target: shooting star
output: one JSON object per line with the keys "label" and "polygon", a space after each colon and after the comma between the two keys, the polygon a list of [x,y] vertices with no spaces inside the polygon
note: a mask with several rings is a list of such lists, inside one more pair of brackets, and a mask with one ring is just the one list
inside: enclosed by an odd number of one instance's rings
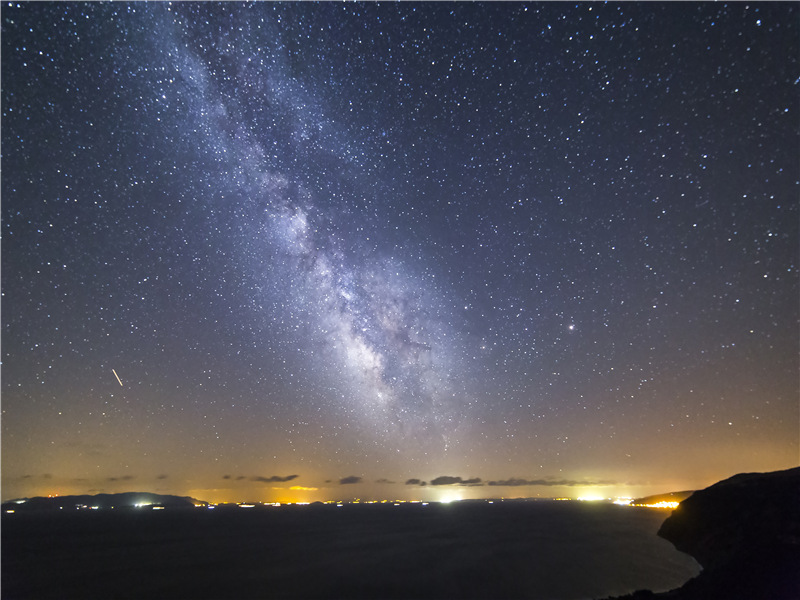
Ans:
{"label": "shooting star", "polygon": [[114,369],[112,369],[112,371],[115,376],[121,387],[124,387],[119,377]]}

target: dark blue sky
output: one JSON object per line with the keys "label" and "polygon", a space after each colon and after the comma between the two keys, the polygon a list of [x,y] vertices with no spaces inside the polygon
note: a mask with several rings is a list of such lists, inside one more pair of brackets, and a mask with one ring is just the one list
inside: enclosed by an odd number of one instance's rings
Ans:
{"label": "dark blue sky", "polygon": [[[204,499],[318,499],[341,496],[563,495],[601,483],[605,495],[701,487],[737,472],[792,467],[798,460],[798,8],[790,3],[668,4],[14,3],[2,4],[2,471],[4,496],[136,489],[194,494]],[[406,480],[435,481],[438,486],[403,485]]]}

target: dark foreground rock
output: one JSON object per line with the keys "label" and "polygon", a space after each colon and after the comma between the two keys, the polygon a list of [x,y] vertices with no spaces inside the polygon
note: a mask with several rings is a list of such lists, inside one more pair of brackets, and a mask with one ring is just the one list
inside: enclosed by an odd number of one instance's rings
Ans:
{"label": "dark foreground rock", "polygon": [[800,600],[800,467],[788,470],[769,473],[740,474],[697,492],[682,502],[661,527],[658,534],[680,550],[693,556],[703,567],[703,572],[679,589],[660,594],[642,591],[617,599],[644,600],[650,598],[684,600],[724,599],[729,600]]}

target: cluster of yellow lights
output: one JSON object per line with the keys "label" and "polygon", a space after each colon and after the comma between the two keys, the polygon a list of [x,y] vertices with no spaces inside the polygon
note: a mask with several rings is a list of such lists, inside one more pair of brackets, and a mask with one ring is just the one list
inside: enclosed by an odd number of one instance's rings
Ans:
{"label": "cluster of yellow lights", "polygon": [[632,506],[654,508],[663,508],[674,509],[678,507],[680,503],[677,501],[663,501],[649,504],[631,504]]}
{"label": "cluster of yellow lights", "polygon": [[[629,497],[604,498],[598,495],[589,494],[575,498],[566,497],[552,498],[556,501],[574,501],[589,502],[610,501],[618,505],[654,508],[660,508],[675,509],[681,504],[677,501],[662,501],[651,503],[634,503],[634,499]],[[340,506],[347,504],[391,504],[398,505],[407,503],[427,505],[430,503],[419,500],[362,500],[357,498],[349,501],[341,500],[327,500],[322,503]],[[311,502],[301,502],[275,502],[235,503],[242,508],[252,508],[256,506],[271,506],[276,507],[288,505],[309,505]],[[154,506],[152,502],[140,502],[133,505],[137,508],[151,507],[155,510],[162,510],[162,506]],[[461,500],[458,496],[447,495],[441,498],[438,503],[448,503]],[[215,503],[196,503],[194,507],[212,509],[217,507]],[[76,509],[89,509],[98,510],[99,506],[76,505]],[[16,504],[23,504],[26,500],[15,500]],[[50,499],[59,495],[49,494]],[[5,512],[15,512],[8,508]],[[491,504],[494,500],[485,500]]]}
{"label": "cluster of yellow lights", "polygon": [[[408,503],[426,506],[430,503],[417,500],[375,500],[363,501],[356,499],[348,502],[340,500],[325,501],[324,504],[331,504],[341,508],[345,503],[356,504],[362,503],[369,504],[392,504],[396,506]],[[618,505],[666,509],[676,509],[679,505],[679,501],[663,501],[652,503],[634,503],[632,498],[614,498],[613,503]],[[236,506],[243,508],[253,508],[257,505],[279,507],[285,505],[309,505],[309,502],[271,502],[267,503],[237,503]],[[611,499],[592,495],[577,497],[577,501],[588,502],[607,501]],[[164,506],[154,506],[150,503],[136,503],[135,508],[150,507],[154,510],[163,510]],[[461,499],[454,497],[444,497],[438,502],[447,504]],[[201,508],[214,509],[217,505],[209,503],[210,504],[195,504],[195,507]],[[98,510],[98,506],[79,505],[75,508]],[[572,498],[555,498],[554,500],[566,501],[573,500]],[[14,513],[14,509],[7,509],[5,513]],[[23,504],[25,500],[17,500],[17,504]],[[491,505],[494,500],[487,500]]]}
{"label": "cluster of yellow lights", "polygon": [[[653,508],[660,508],[673,509],[677,508],[680,503],[677,501],[662,501],[651,503],[634,503],[633,499],[628,497],[608,498],[604,498],[593,495],[588,495],[576,498],[577,501],[586,502],[611,501],[615,504],[625,506],[629,506]],[[566,501],[573,500],[570,498],[556,498],[553,500],[562,501]]]}
{"label": "cluster of yellow lights", "polygon": [[[356,499],[352,500],[326,500],[321,504],[343,506],[346,504],[391,504],[397,506],[403,504],[419,504],[423,506],[429,505],[429,502],[424,502],[420,500],[367,500]],[[251,502],[247,503],[241,502],[232,504],[240,508],[253,508],[259,506],[270,506],[274,507],[287,506],[301,506],[310,505],[311,502],[299,501],[297,502]],[[197,508],[215,509],[218,505],[213,503],[203,504],[198,503],[193,505]],[[458,500],[458,498],[444,498],[440,502],[445,503]]]}

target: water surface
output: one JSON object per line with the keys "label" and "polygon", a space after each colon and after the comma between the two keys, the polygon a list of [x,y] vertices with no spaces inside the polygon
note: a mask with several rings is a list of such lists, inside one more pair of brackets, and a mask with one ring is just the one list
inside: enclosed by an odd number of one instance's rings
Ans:
{"label": "water surface", "polygon": [[589,503],[516,501],[499,503],[465,502],[444,505],[432,504],[316,506],[243,509],[186,509],[2,515],[2,574],[4,597],[77,598],[513,598],[573,600],[629,593],[639,589],[666,590],[678,587],[699,572],[697,563],[655,534],[669,511]]}

